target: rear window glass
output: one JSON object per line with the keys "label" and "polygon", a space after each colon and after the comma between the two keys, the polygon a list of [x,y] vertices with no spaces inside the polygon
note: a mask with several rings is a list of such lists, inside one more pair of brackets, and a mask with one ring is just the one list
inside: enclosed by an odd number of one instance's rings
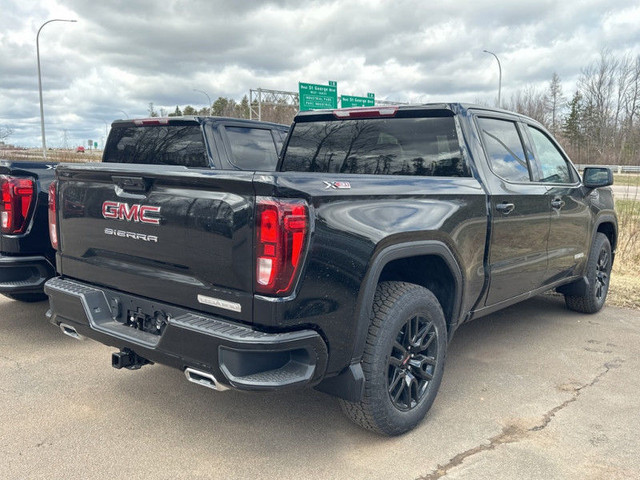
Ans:
{"label": "rear window glass", "polygon": [[113,127],[109,135],[103,158],[103,162],[122,163],[177,165],[189,167],[208,167],[209,163],[206,154],[202,131],[198,125],[165,125],[161,126],[141,126]]}
{"label": "rear window glass", "polygon": [[453,116],[426,118],[391,118],[325,121],[314,121],[306,123],[296,123],[284,156],[282,166],[282,171],[301,171],[393,175],[454,176],[470,176],[469,169],[463,159]]}
{"label": "rear window glass", "polygon": [[231,160],[234,165],[240,169],[245,170],[266,170],[270,171],[275,170],[277,162],[277,148],[270,130],[244,127],[226,126],[225,129],[229,140],[231,152]]}

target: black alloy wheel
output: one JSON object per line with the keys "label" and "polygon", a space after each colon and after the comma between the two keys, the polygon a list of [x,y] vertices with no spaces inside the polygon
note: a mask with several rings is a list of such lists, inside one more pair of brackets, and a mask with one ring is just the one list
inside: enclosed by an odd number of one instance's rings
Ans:
{"label": "black alloy wheel", "polygon": [[437,355],[438,345],[436,341],[437,333],[433,322],[422,316],[416,315],[407,321],[399,331],[393,345],[388,364],[388,392],[393,405],[401,411],[407,411],[417,406],[426,393],[429,383],[433,379],[437,365]]}
{"label": "black alloy wheel", "polygon": [[608,290],[609,283],[610,261],[610,254],[608,250],[602,247],[596,265],[596,288],[595,295],[598,300],[603,302]]}

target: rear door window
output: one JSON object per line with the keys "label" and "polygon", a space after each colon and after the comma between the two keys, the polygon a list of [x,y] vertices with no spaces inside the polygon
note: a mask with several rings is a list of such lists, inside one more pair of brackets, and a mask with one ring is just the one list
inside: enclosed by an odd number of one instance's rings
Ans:
{"label": "rear door window", "polygon": [[209,163],[206,153],[202,130],[199,125],[150,125],[148,126],[113,126],[109,135],[103,158],[103,162],[145,164],[178,165],[189,167],[208,167]]}
{"label": "rear door window", "polygon": [[492,171],[500,177],[508,181],[515,182],[527,182],[531,180],[529,164],[524,152],[523,144],[515,123],[511,121],[491,118],[478,118],[478,124],[481,130],[486,152]]}
{"label": "rear door window", "polygon": [[278,159],[276,143],[272,134],[271,130],[255,128],[235,126],[224,126],[227,135],[231,151],[230,156],[230,160],[233,165],[242,170],[264,170],[271,171],[275,170]]}

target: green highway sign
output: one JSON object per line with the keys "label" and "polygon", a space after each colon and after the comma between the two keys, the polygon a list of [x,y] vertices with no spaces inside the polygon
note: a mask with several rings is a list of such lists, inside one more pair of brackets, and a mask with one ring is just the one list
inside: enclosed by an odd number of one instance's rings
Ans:
{"label": "green highway sign", "polygon": [[311,84],[299,82],[299,96],[300,110],[302,111],[318,109],[328,109],[337,108],[338,101],[337,98],[337,82],[331,80],[328,85]]}
{"label": "green highway sign", "polygon": [[363,97],[346,95],[341,95],[341,108],[360,107],[366,107],[375,106],[375,95],[372,93],[368,93],[367,97]]}

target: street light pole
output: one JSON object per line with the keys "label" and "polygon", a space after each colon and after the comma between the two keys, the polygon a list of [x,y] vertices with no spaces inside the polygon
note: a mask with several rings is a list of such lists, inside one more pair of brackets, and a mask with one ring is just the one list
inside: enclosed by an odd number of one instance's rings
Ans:
{"label": "street light pole", "polygon": [[209,104],[208,108],[209,116],[211,115],[211,110],[212,104],[211,99],[207,93],[205,91],[197,89],[193,89],[193,91],[199,92],[204,94],[207,97]]}
{"label": "street light pole", "polygon": [[43,151],[43,156],[45,160],[47,159],[46,152],[45,127],[44,122],[43,97],[42,91],[41,72],[40,60],[39,47],[39,36],[41,31],[44,26],[52,22],[69,22],[74,23],[78,20],[52,19],[42,24],[38,30],[36,38],[37,54],[38,81],[39,91],[40,110],[41,124],[42,147]]}
{"label": "street light pole", "polygon": [[128,114],[123,110],[119,110],[120,112],[124,114],[127,119],[129,118]]}
{"label": "street light pole", "polygon": [[484,53],[487,53],[493,55],[496,59],[498,64],[499,70],[499,78],[498,99],[498,108],[502,107],[501,106],[501,87],[502,73],[500,60],[496,54],[492,52],[487,50],[483,50]]}

